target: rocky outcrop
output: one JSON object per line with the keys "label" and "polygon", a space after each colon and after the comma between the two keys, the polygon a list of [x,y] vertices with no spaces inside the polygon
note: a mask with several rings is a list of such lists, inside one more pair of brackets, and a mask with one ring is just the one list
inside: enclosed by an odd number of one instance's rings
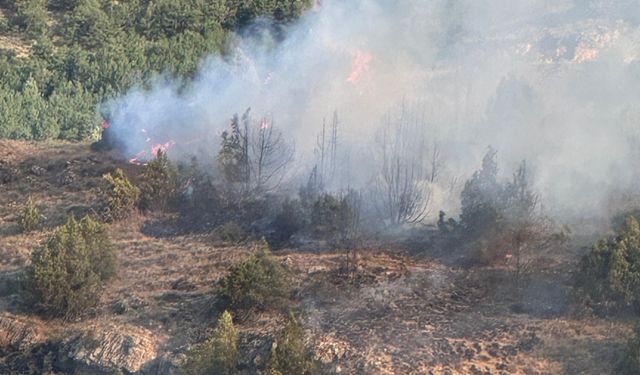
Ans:
{"label": "rocky outcrop", "polygon": [[28,319],[29,318],[20,317],[7,313],[2,313],[0,316],[0,347],[10,346],[22,349],[43,341],[44,339],[44,335],[39,324]]}
{"label": "rocky outcrop", "polygon": [[108,373],[115,369],[133,373],[139,372],[158,356],[156,339],[150,331],[140,327],[105,324],[88,330],[77,336],[67,340],[63,343],[69,358],[74,364],[75,374],[85,374]]}

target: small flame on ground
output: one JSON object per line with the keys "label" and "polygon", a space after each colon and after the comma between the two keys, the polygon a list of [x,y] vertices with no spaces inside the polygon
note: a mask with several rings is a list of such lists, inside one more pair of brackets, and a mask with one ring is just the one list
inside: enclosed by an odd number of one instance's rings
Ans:
{"label": "small flame on ground", "polygon": [[266,119],[262,119],[261,123],[260,124],[260,129],[268,129],[269,127],[268,121]]}
{"label": "small flame on ground", "polygon": [[174,145],[175,145],[175,141],[171,140],[163,144],[158,144],[154,146],[152,146],[151,152],[154,157],[158,155],[158,153],[162,151],[164,153],[166,153],[169,148]]}
{"label": "small flame on ground", "polygon": [[143,150],[138,153],[132,158],[127,161],[131,164],[140,165],[145,165],[147,164],[140,161],[140,160],[146,156],[147,152]]}
{"label": "small flame on ground", "polygon": [[347,81],[352,83],[356,83],[365,73],[369,71],[370,67],[370,63],[374,57],[371,54],[358,50],[355,55],[352,61],[352,69]]}
{"label": "small flame on ground", "polygon": [[[133,157],[127,161],[131,164],[140,165],[144,165],[148,164],[143,160],[148,160],[150,156],[152,157],[156,157],[160,151],[166,153],[169,149],[171,147],[177,143],[173,140],[169,140],[168,142],[164,143],[159,143],[154,145],[150,145],[150,148],[139,152]],[[148,135],[147,129],[141,129],[141,132],[147,135],[146,140],[147,143],[151,143],[151,139]]]}

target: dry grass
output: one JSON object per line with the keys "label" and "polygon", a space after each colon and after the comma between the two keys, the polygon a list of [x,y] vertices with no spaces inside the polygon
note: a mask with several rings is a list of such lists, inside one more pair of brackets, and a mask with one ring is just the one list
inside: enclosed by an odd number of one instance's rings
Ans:
{"label": "dry grass", "polygon": [[[409,258],[401,253],[378,250],[360,250],[345,269],[345,252],[315,253],[287,250],[276,253],[277,258],[294,270],[295,299],[309,333],[314,352],[330,371],[355,374],[609,374],[630,327],[629,323],[587,318],[581,319],[564,313],[547,317],[533,313],[516,314],[509,309],[513,302],[509,289],[501,286],[507,279],[494,276],[492,269],[456,270],[434,260]],[[43,340],[71,332],[83,332],[92,327],[118,327],[154,333],[153,345],[158,354],[183,350],[186,345],[203,339],[214,325],[219,308],[215,295],[215,283],[225,275],[230,265],[248,256],[255,250],[252,246],[217,246],[206,237],[193,235],[156,238],[144,235],[140,229],[149,220],[163,218],[140,215],[110,226],[121,266],[116,278],[107,285],[98,309],[81,322],[45,322],[19,309],[19,294],[6,290],[7,280],[16,278],[28,261],[30,253],[73,208],[91,208],[95,204],[98,184],[103,172],[121,166],[135,179],[137,167],[128,165],[113,154],[91,152],[86,144],[49,143],[45,144],[0,141],[0,167],[14,168],[17,174],[12,182],[0,185],[0,309],[21,321],[30,321],[38,327],[58,327],[50,332],[36,336]],[[283,317],[276,313],[264,313],[242,321],[240,328],[243,361],[251,367],[266,359],[270,340],[282,324]],[[15,217],[27,195],[34,196],[46,214],[45,229],[26,235],[15,232]]]}

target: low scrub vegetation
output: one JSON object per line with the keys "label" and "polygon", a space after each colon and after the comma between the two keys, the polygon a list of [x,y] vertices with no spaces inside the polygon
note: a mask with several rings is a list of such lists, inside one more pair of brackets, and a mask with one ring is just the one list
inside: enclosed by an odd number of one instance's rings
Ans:
{"label": "low scrub vegetation", "polygon": [[264,241],[262,248],[255,254],[243,261],[231,267],[229,275],[221,281],[220,291],[222,296],[228,299],[233,309],[246,311],[257,310],[265,310],[286,307],[290,292],[288,281],[288,271],[272,257],[269,245]]}
{"label": "low scrub vegetation", "polygon": [[117,267],[117,259],[105,226],[95,221],[88,216],[78,222],[72,217],[62,226],[57,229],[44,245],[32,252],[31,263],[26,270],[25,287],[31,302],[37,310],[49,316],[62,317],[73,317],[79,315],[87,309],[97,304],[103,283],[115,275]]}

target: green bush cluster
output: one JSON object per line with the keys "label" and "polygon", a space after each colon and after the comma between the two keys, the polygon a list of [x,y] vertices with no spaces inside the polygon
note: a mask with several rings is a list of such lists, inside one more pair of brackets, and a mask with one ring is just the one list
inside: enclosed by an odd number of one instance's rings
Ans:
{"label": "green bush cluster", "polygon": [[623,306],[640,308],[640,225],[634,217],[628,217],[626,224],[626,228],[613,238],[599,241],[589,252],[582,257],[574,277],[574,286],[581,296],[586,299],[587,304],[597,311],[606,312],[611,308]]}
{"label": "green bush cluster", "polygon": [[285,307],[290,294],[290,288],[288,282],[288,272],[284,266],[279,263],[273,258],[268,244],[264,241],[263,247],[258,252],[247,259],[231,267],[229,275],[221,281],[220,290],[221,295],[229,300],[232,308],[245,311],[258,310],[265,310],[274,308]]}
{"label": "green bush cluster", "polygon": [[213,334],[208,340],[195,346],[187,352],[187,358],[181,368],[180,373],[184,375],[202,375],[206,374],[229,375],[237,373],[238,351],[238,332],[233,323],[231,314],[226,310],[220,318]]}
{"label": "green bush cluster", "polygon": [[26,202],[18,218],[18,223],[21,229],[24,233],[30,232],[36,229],[40,222],[42,217],[38,208],[33,198],[29,197]]}
{"label": "green bush cluster", "polygon": [[44,245],[32,253],[31,262],[26,271],[25,288],[33,305],[40,311],[50,316],[65,317],[72,317],[78,315],[88,308],[94,306],[98,303],[103,283],[115,275],[117,268],[116,254],[111,243],[106,227],[90,218],[86,217],[79,222],[71,218],[62,226],[57,229]]}
{"label": "green bush cluster", "polygon": [[28,140],[54,138],[80,140],[95,136],[101,122],[95,115],[96,105],[137,85],[147,85],[157,73],[166,73],[188,79],[194,75],[202,59],[211,53],[225,53],[235,31],[258,17],[267,17],[283,23],[296,18],[313,4],[311,0],[227,1],[164,0],[152,1],[142,0],[120,1],[94,0],[19,0],[15,1],[0,1],[0,7],[8,19],[4,24],[0,24],[0,34],[19,35],[26,46],[33,44],[28,55],[19,55],[14,49],[0,49],[0,137]]}
{"label": "green bush cluster", "polygon": [[317,195],[306,195],[304,188],[300,194],[300,199],[286,199],[283,203],[271,222],[270,227],[270,239],[277,246],[285,246],[295,234],[299,234],[326,241],[337,246],[351,246],[358,236],[360,229],[361,198],[359,193],[353,190],[340,194],[321,193]]}
{"label": "green bush cluster", "polygon": [[117,169],[113,174],[107,174],[103,177],[106,183],[103,193],[106,199],[105,218],[109,221],[125,219],[131,215],[136,209],[138,205],[140,194],[140,189],[132,184],[121,169]]}
{"label": "green bush cluster", "polygon": [[305,344],[305,337],[304,330],[300,321],[291,313],[284,328],[272,345],[268,368],[268,375],[308,375],[314,370],[315,364],[310,353]]}

